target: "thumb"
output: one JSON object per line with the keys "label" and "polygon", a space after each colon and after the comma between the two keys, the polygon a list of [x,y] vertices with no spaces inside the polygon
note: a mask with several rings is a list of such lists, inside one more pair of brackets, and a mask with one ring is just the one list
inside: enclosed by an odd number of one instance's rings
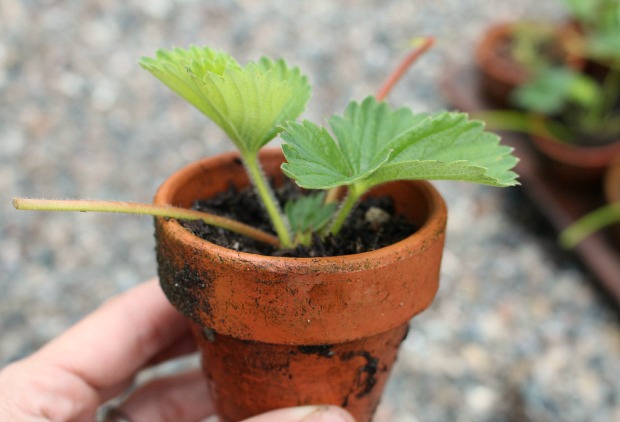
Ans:
{"label": "thumb", "polygon": [[305,406],[280,409],[272,411],[247,419],[242,422],[355,422],[354,418],[346,411],[340,407],[324,405],[325,406]]}

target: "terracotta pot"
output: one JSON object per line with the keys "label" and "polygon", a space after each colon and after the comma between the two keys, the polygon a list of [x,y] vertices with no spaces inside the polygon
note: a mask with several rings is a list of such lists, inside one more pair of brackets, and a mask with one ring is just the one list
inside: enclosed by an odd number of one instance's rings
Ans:
{"label": "terracotta pot", "polygon": [[533,144],[538,151],[541,159],[542,170],[550,174],[556,180],[571,186],[587,188],[600,183],[606,170],[609,166],[614,156],[620,154],[620,140],[603,146],[589,147],[571,145],[551,138],[537,136],[532,138]]}
{"label": "terracotta pot", "polygon": [[[369,421],[379,402],[382,390],[395,360],[399,345],[406,335],[410,319],[430,305],[437,291],[446,220],[446,206],[436,190],[428,182],[398,182],[380,186],[371,195],[389,195],[394,198],[396,211],[422,227],[416,233],[396,244],[371,252],[345,256],[318,258],[279,258],[239,252],[221,247],[196,237],[174,220],[156,219],[157,256],[161,286],[171,303],[192,321],[195,338],[201,349],[204,372],[219,413],[225,420],[236,421],[276,408],[314,403],[333,404],[345,407],[360,421]],[[249,183],[236,153],[229,153],[197,162],[184,168],[165,181],[156,194],[155,203],[189,207],[195,199],[209,197],[228,188],[230,183],[242,188]],[[267,174],[281,180],[279,167],[284,158],[279,150],[268,150],[260,156]]]}
{"label": "terracotta pot", "polygon": [[[516,26],[528,23],[516,21],[496,24],[490,27],[483,35],[475,50],[475,59],[480,78],[480,87],[484,95],[491,101],[493,106],[500,107],[509,107],[511,94],[515,88],[529,81],[532,76],[531,71],[513,60],[508,51]],[[564,46],[570,43],[577,34],[572,23],[559,26],[556,32],[557,45],[564,50]],[[584,64],[583,59],[565,51],[563,59],[569,66],[578,69],[582,68]]]}

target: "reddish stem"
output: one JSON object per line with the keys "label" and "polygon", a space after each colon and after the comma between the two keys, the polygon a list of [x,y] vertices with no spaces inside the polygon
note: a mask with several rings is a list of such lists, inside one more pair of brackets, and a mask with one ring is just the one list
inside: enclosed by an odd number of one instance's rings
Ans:
{"label": "reddish stem", "polygon": [[[394,86],[417,59],[435,44],[435,38],[431,37],[425,37],[420,45],[415,48],[409,53],[379,90],[376,95],[377,101],[382,101],[390,92]],[[341,193],[344,189],[344,186],[337,186],[337,187],[330,189],[325,197],[325,203],[327,204],[337,201]]]}
{"label": "reddish stem", "polygon": [[425,37],[420,45],[413,49],[405,58],[394,72],[393,72],[385,83],[377,93],[376,98],[378,101],[382,101],[386,97],[396,84],[406,72],[411,65],[423,54],[435,44],[435,37]]}
{"label": "reddish stem", "polygon": [[[435,44],[435,37],[425,37],[420,44],[410,52],[391,75],[378,92],[375,98],[379,101],[382,101],[386,97],[396,84],[402,77],[411,65],[423,54]],[[329,203],[337,201],[344,187],[344,185],[330,189],[328,192],[325,199],[325,203]]]}

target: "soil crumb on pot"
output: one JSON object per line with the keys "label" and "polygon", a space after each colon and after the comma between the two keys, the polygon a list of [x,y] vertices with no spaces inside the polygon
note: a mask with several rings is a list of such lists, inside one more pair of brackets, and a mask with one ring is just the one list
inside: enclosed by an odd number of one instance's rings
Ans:
{"label": "soil crumb on pot", "polygon": [[[315,236],[312,246],[299,246],[293,249],[279,250],[273,247],[217,227],[210,226],[201,221],[181,221],[182,225],[196,235],[215,244],[235,250],[264,255],[294,257],[318,257],[346,255],[372,251],[389,245],[404,239],[416,231],[417,227],[403,217],[395,215],[391,197],[371,197],[360,203],[351,215],[337,237],[329,236],[323,240]],[[240,191],[231,186],[227,191],[209,199],[196,201],[193,208],[234,219],[271,233],[273,229],[253,189],[248,187]],[[275,193],[282,206],[288,199],[298,197],[302,192],[288,180],[284,185],[278,188]]]}

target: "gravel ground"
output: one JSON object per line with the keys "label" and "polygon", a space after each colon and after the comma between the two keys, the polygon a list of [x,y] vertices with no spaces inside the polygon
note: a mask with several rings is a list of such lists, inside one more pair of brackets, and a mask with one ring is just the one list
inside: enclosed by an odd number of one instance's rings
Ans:
{"label": "gravel ground", "polygon": [[[297,1],[201,0],[0,1],[0,285],[0,366],[28,354],[118,292],[122,291],[155,274],[151,219],[88,214],[17,213],[10,206],[10,197],[99,198],[148,201],[165,176],[197,157],[230,149],[219,131],[136,64],[138,58],[165,47],[208,44],[228,51],[243,61],[265,55],[283,57],[304,69],[314,83],[314,94],[305,117],[316,120],[340,111],[349,100],[374,92],[403,55],[412,36],[433,34],[440,42],[406,77],[389,99],[395,104],[408,104],[419,110],[435,110],[447,107],[438,86],[448,62],[467,63],[477,37],[489,22],[521,16],[561,17],[560,1],[438,0]],[[376,419],[380,421],[620,421],[620,331],[616,312],[569,256],[558,253],[552,240],[529,230],[510,216],[525,213],[522,199],[513,192],[460,183],[436,183],[449,204],[450,216],[440,292],[432,308],[414,320]]]}

